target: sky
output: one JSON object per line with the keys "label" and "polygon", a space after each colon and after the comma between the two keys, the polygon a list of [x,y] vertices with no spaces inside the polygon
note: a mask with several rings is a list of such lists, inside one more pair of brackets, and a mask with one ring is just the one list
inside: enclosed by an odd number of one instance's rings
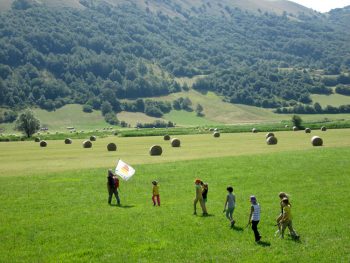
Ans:
{"label": "sky", "polygon": [[319,12],[327,12],[331,10],[331,9],[344,7],[345,6],[350,5],[350,0],[289,0],[295,2],[302,5],[313,9]]}

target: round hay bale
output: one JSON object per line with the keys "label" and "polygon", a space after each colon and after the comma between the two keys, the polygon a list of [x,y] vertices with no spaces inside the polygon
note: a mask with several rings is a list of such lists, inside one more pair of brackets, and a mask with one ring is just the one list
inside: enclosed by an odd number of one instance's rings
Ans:
{"label": "round hay bale", "polygon": [[40,138],[38,137],[37,137],[33,140],[36,142],[40,142]]}
{"label": "round hay bale", "polygon": [[180,147],[181,142],[180,141],[179,139],[175,138],[174,137],[171,141],[171,146],[174,147]]}
{"label": "round hay bale", "polygon": [[170,140],[170,136],[167,134],[168,135],[164,135],[164,140]]}
{"label": "round hay bale", "polygon": [[285,124],[285,128],[288,128],[290,126],[286,125]]}
{"label": "round hay bale", "polygon": [[220,133],[216,131],[213,133],[213,135],[215,138],[219,138],[220,137]]}
{"label": "round hay bale", "polygon": [[311,129],[309,128],[305,128],[305,133],[311,133]]}
{"label": "round hay bale", "polygon": [[321,131],[326,131],[328,129],[324,126],[322,126],[321,129]]}
{"label": "round hay bale", "polygon": [[255,128],[253,128],[252,131],[252,133],[257,133],[259,131]]}
{"label": "round hay bale", "polygon": [[152,156],[160,156],[162,154],[162,150],[161,146],[157,145],[153,145],[153,147],[152,145],[149,151],[149,154]]}
{"label": "round hay bale", "polygon": [[116,131],[114,131],[113,134],[114,136],[118,136],[118,132]]}
{"label": "round hay bale", "polygon": [[46,147],[47,146],[47,142],[45,141],[40,141],[40,147]]}
{"label": "round hay bale", "polygon": [[278,141],[276,137],[275,136],[271,136],[267,138],[266,141],[268,145],[276,145]]}
{"label": "round hay bale", "polygon": [[91,148],[92,146],[92,142],[88,140],[87,140],[83,142],[83,148]]}
{"label": "round hay bale", "polygon": [[72,140],[70,138],[66,138],[64,141],[65,144],[72,144]]}
{"label": "round hay bale", "polygon": [[299,130],[298,127],[294,126],[293,127],[293,131],[298,131]]}
{"label": "round hay bale", "polygon": [[96,141],[96,136],[90,136],[90,141]]}
{"label": "round hay bale", "polygon": [[323,145],[323,141],[320,137],[316,136],[313,136],[311,140],[312,145],[315,146],[321,146]]}
{"label": "round hay bale", "polygon": [[266,134],[265,138],[268,139],[270,137],[274,137],[275,136],[274,133],[270,132]]}
{"label": "round hay bale", "polygon": [[110,151],[116,151],[117,149],[117,147],[115,143],[109,143],[107,146],[107,150]]}

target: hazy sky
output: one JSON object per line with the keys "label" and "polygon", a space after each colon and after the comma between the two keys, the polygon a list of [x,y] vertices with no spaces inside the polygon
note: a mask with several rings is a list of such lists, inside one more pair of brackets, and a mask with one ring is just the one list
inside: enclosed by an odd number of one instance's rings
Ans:
{"label": "hazy sky", "polygon": [[327,12],[332,9],[336,8],[340,8],[345,6],[350,5],[350,0],[289,0],[298,3],[302,5],[313,9],[320,12]]}

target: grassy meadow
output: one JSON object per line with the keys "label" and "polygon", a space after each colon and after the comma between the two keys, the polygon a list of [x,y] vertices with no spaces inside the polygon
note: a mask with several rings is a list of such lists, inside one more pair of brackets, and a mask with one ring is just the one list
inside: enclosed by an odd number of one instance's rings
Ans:
{"label": "grassy meadow", "polygon": [[[263,133],[222,134],[221,138],[214,138],[210,135],[195,135],[179,136],[182,143],[181,148],[172,148],[162,137],[108,138],[98,138],[91,149],[82,149],[80,140],[74,140],[72,145],[66,145],[61,141],[48,141],[48,148],[40,148],[36,142],[14,142],[0,143],[0,257],[3,262],[221,262],[348,262],[350,258],[349,248],[350,238],[347,221],[349,192],[350,150],[350,129],[308,133],[300,132],[276,132],[279,142],[275,147],[266,145]],[[106,169],[114,167],[119,157],[137,169],[134,177],[120,186],[121,207],[107,205],[106,182]],[[281,191],[290,192],[294,218],[293,223],[301,238],[299,243],[287,236],[284,241],[274,236],[275,229],[274,221],[279,212],[279,202],[277,194]],[[210,216],[206,217],[192,215],[193,211],[194,186],[193,181],[197,176],[210,184],[207,206]],[[263,243],[255,244],[252,230],[245,227],[248,220],[249,206],[248,197],[255,193],[262,208],[261,220],[259,227]],[[236,193],[237,205],[234,215],[237,222],[235,229],[230,229],[223,213],[227,185],[233,185]],[[153,207],[151,200],[152,179],[160,182],[161,207]],[[163,155],[159,157],[148,156],[148,149],[153,143],[163,146]],[[324,147],[311,147],[310,137],[314,135],[320,135],[324,140]],[[106,144],[113,140],[118,146],[117,152],[107,152]]]}

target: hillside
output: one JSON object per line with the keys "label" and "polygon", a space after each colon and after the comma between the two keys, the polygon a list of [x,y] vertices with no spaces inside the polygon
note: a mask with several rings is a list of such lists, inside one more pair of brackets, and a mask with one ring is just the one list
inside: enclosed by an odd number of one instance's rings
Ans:
{"label": "hillside", "polygon": [[[311,13],[310,10],[287,1],[182,1],[178,0],[128,1],[57,1],[15,0],[11,8],[0,13],[0,106],[18,110],[29,105],[49,110],[58,109],[67,104],[86,104],[86,110],[101,110],[110,123],[118,123],[111,115],[123,111],[141,112],[158,118],[171,111],[171,102],[165,106],[155,102],[138,101],[141,105],[121,103],[123,99],[136,100],[142,98],[155,98],[188,90],[192,83],[194,89],[203,93],[211,91],[220,96],[226,103],[243,104],[267,108],[293,107],[297,105],[312,105],[312,94],[328,94],[332,92],[330,86],[350,84],[349,70],[350,64],[350,33],[344,29],[348,9],[331,13],[327,16]],[[335,80],[329,81],[327,74],[336,75]],[[179,81],[186,78],[194,81],[189,84]],[[4,1],[3,7],[10,1]]]}
{"label": "hillside", "polygon": [[[219,1],[199,0],[174,0],[170,1],[154,0],[39,0],[30,0],[29,2],[40,5],[44,5],[50,7],[71,7],[80,9],[93,3],[107,3],[113,6],[124,5],[122,4],[132,3],[141,8],[146,9],[154,13],[162,12],[170,16],[183,17],[187,17],[190,15],[197,15],[204,11],[205,12],[212,15],[228,15],[227,8],[238,8],[254,12],[274,12],[278,14],[282,14],[285,12],[292,15],[305,14],[311,15],[316,13],[305,7],[290,1],[282,0],[247,0],[243,1],[237,0],[223,0]],[[4,11],[10,9],[13,2],[24,2],[21,0],[3,0],[0,4],[0,10]]]}

